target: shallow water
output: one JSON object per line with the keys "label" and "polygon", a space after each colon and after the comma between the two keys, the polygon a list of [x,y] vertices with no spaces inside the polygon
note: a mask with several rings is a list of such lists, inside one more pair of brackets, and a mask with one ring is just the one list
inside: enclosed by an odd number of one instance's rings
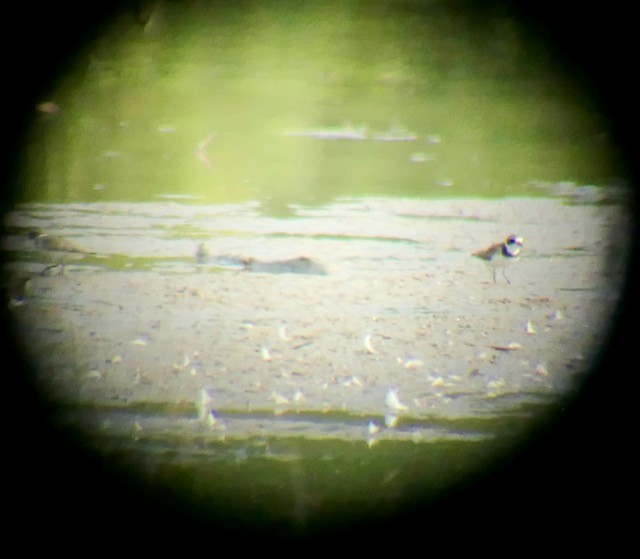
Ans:
{"label": "shallow water", "polygon": [[535,420],[543,413],[548,417],[556,407],[546,404],[542,407],[529,405],[494,418],[457,420],[408,420],[394,429],[396,436],[370,435],[363,425],[363,418],[340,412],[315,414],[305,413],[276,416],[272,413],[224,413],[224,428],[202,425],[193,419],[193,414],[182,408],[134,407],[118,410],[103,408],[68,409],[57,417],[58,425],[67,432],[83,431],[82,444],[94,450],[119,473],[139,488],[164,497],[163,506],[188,507],[193,517],[206,523],[262,532],[266,529],[308,535],[325,530],[348,529],[358,519],[367,518],[369,522],[384,520],[415,502],[436,501],[474,477],[490,471],[497,462],[519,445],[535,430]]}

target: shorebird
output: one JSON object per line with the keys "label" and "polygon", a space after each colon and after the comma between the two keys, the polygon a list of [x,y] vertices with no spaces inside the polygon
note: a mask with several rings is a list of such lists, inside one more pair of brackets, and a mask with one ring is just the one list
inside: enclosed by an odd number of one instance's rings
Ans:
{"label": "shorebird", "polygon": [[486,262],[493,272],[493,282],[497,282],[496,272],[501,267],[502,273],[508,284],[512,283],[506,275],[506,267],[517,260],[523,246],[524,241],[522,237],[514,234],[506,238],[504,242],[494,244],[480,251],[473,253],[474,256]]}
{"label": "shorebird", "polygon": [[23,273],[11,275],[6,285],[8,303],[10,307],[22,306],[25,302],[28,294],[29,284],[31,276]]}
{"label": "shorebird", "polygon": [[29,231],[28,238],[32,240],[37,250],[48,253],[52,261],[60,260],[42,270],[42,274],[52,268],[60,266],[62,274],[64,270],[64,257],[72,254],[79,255],[93,255],[94,253],[77,246],[65,238],[55,236],[39,231]]}
{"label": "shorebird", "polygon": [[207,262],[210,258],[210,254],[209,250],[207,246],[203,241],[198,246],[196,253],[196,262],[199,264],[203,264]]}

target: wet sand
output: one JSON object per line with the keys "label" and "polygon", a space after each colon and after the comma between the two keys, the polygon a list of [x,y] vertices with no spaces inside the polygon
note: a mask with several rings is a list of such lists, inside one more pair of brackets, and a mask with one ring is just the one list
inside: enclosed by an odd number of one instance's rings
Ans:
{"label": "wet sand", "polygon": [[[490,414],[523,401],[559,395],[580,385],[575,380],[589,368],[616,304],[623,263],[606,259],[625,212],[618,206],[563,205],[555,200],[422,202],[373,200],[348,206],[364,226],[353,223],[354,234],[346,237],[342,215],[315,215],[314,231],[271,237],[267,255],[308,256],[326,267],[328,275],[253,273],[198,265],[187,253],[177,266],[142,270],[98,268],[98,262],[68,264],[64,275],[33,276],[25,303],[13,310],[25,333],[24,344],[37,363],[38,384],[54,401],[109,406],[156,403],[181,405],[194,411],[203,388],[211,395],[216,412],[344,411],[362,415],[394,412],[384,402],[390,387],[397,390],[402,415],[457,417]],[[499,273],[495,284],[490,271],[470,253],[513,232],[523,235],[526,243],[520,261],[509,268],[510,286]],[[245,257],[260,254],[260,240],[247,241]],[[105,249],[88,234],[83,245],[92,251]],[[244,226],[250,230],[268,219],[253,215]],[[269,233],[290,226],[289,220],[269,224]],[[197,239],[183,245],[198,248]],[[224,254],[224,244],[212,239]],[[29,221],[22,214],[13,221]]]}

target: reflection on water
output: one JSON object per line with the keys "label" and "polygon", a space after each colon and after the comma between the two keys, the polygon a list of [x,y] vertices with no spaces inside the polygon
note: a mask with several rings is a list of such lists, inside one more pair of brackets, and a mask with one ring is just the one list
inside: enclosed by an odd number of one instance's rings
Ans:
{"label": "reflection on water", "polygon": [[60,88],[40,105],[25,151],[22,199],[54,201],[147,200],[167,192],[196,196],[213,203],[269,198],[291,202],[327,201],[340,196],[366,195],[423,196],[501,196],[518,192],[517,185],[527,181],[568,179],[600,184],[619,173],[607,130],[587,94],[571,82],[570,73],[553,72],[552,57],[515,19],[486,10],[449,14],[446,2],[366,3],[339,0],[327,2],[280,3],[238,7],[201,3],[186,10],[159,1],[153,11],[165,22],[158,30],[146,32],[128,18],[120,18],[81,54],[71,72],[61,77]]}
{"label": "reflection on water", "polygon": [[311,533],[318,528],[318,523],[336,527],[365,516],[371,520],[384,518],[415,500],[436,499],[465,481],[465,476],[476,475],[486,469],[530,431],[532,420],[543,410],[547,415],[553,408],[546,405],[542,408],[523,406],[518,411],[501,417],[470,420],[408,422],[402,429],[406,436],[391,438],[367,434],[363,420],[343,413],[301,414],[277,417],[272,414],[227,414],[225,429],[212,429],[193,420],[193,415],[178,407],[131,407],[127,409],[73,409],[59,415],[60,426],[66,430],[80,429],[86,433],[83,440],[140,484],[159,492],[170,488],[170,499],[186,500],[191,511],[200,510],[209,523],[220,516],[241,526],[257,523],[256,516],[260,512],[269,525]]}

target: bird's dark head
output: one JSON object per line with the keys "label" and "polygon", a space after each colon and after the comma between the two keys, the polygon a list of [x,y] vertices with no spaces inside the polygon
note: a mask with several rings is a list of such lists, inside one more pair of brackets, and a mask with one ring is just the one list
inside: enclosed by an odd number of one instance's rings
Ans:
{"label": "bird's dark head", "polygon": [[502,248],[502,251],[505,256],[516,257],[518,256],[523,246],[523,237],[516,235],[510,235],[506,240]]}
{"label": "bird's dark head", "polygon": [[509,246],[517,246],[522,247],[524,241],[522,237],[518,235],[512,234],[507,238],[506,243]]}

